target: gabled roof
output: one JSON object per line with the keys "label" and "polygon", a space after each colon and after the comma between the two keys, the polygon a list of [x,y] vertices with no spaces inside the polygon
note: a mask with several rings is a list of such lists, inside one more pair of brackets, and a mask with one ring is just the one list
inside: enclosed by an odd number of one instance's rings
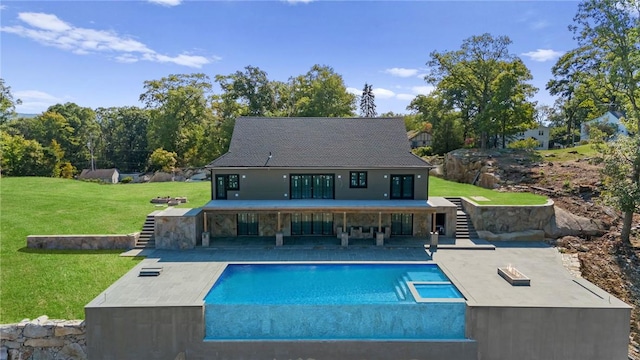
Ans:
{"label": "gabled roof", "polygon": [[91,171],[93,170],[87,169],[83,169],[80,175],[79,174],[79,178],[84,179],[101,179],[112,178],[112,177],[117,171],[118,170],[114,168],[112,169],[98,169]]}
{"label": "gabled roof", "polygon": [[403,119],[399,118],[271,118],[241,117],[236,120],[233,134],[228,152],[208,165],[208,167],[278,167],[373,168],[406,167],[431,167],[428,163],[411,153]]}

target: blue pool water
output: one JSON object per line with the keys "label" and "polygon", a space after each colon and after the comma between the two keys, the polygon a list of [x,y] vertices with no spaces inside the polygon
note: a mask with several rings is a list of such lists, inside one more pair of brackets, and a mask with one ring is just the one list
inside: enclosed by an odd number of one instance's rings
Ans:
{"label": "blue pool water", "polygon": [[262,340],[401,339],[464,339],[466,303],[462,295],[435,264],[260,264],[242,265],[232,264],[227,267],[205,298],[205,331],[207,340]]}

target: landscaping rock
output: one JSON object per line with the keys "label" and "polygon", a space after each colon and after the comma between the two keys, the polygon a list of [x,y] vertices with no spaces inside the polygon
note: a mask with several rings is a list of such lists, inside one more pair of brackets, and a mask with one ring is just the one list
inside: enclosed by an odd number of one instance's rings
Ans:
{"label": "landscaping rock", "polygon": [[601,221],[575,215],[557,206],[554,207],[555,215],[550,222],[544,229],[547,236],[552,237],[561,237],[569,235],[576,236],[582,235],[591,236],[601,236],[606,232],[603,224]]}
{"label": "landscaping rock", "polygon": [[29,323],[24,327],[23,333],[26,338],[42,338],[53,335],[52,326],[47,327],[33,323]]}
{"label": "landscaping rock", "polygon": [[528,230],[524,231],[514,232],[495,234],[489,231],[478,230],[477,232],[480,238],[490,241],[544,241],[544,231],[540,230]]}

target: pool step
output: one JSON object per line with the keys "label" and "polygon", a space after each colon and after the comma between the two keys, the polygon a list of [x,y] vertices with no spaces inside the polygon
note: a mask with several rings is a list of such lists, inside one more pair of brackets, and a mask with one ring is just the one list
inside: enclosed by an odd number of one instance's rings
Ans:
{"label": "pool step", "polygon": [[395,288],[396,294],[399,300],[404,301],[409,297],[410,297],[410,291],[407,284],[407,281],[411,281],[407,274],[403,274],[400,278],[397,279],[394,286]]}

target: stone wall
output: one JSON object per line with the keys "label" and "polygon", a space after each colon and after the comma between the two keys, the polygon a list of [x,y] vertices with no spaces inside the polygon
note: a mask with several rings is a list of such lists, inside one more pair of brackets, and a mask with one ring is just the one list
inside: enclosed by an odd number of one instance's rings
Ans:
{"label": "stone wall", "polygon": [[463,207],[469,216],[476,230],[482,230],[497,233],[519,232],[529,230],[543,230],[553,221],[555,214],[553,201],[549,199],[545,205],[513,206],[479,205],[466,198],[462,198]]}
{"label": "stone wall", "polygon": [[194,209],[182,208],[170,208],[155,215],[155,245],[157,249],[166,249],[179,250],[192,249],[201,244],[201,240],[203,229],[203,211],[199,208]]}
{"label": "stone wall", "polygon": [[133,248],[140,233],[134,233],[125,235],[31,235],[27,236],[27,248],[50,249],[79,250],[127,249]]}
{"label": "stone wall", "polygon": [[27,319],[15,324],[0,325],[0,359],[17,360],[62,359],[70,359],[75,360],[86,359],[85,324],[83,320],[51,320],[45,315],[31,321]]}

